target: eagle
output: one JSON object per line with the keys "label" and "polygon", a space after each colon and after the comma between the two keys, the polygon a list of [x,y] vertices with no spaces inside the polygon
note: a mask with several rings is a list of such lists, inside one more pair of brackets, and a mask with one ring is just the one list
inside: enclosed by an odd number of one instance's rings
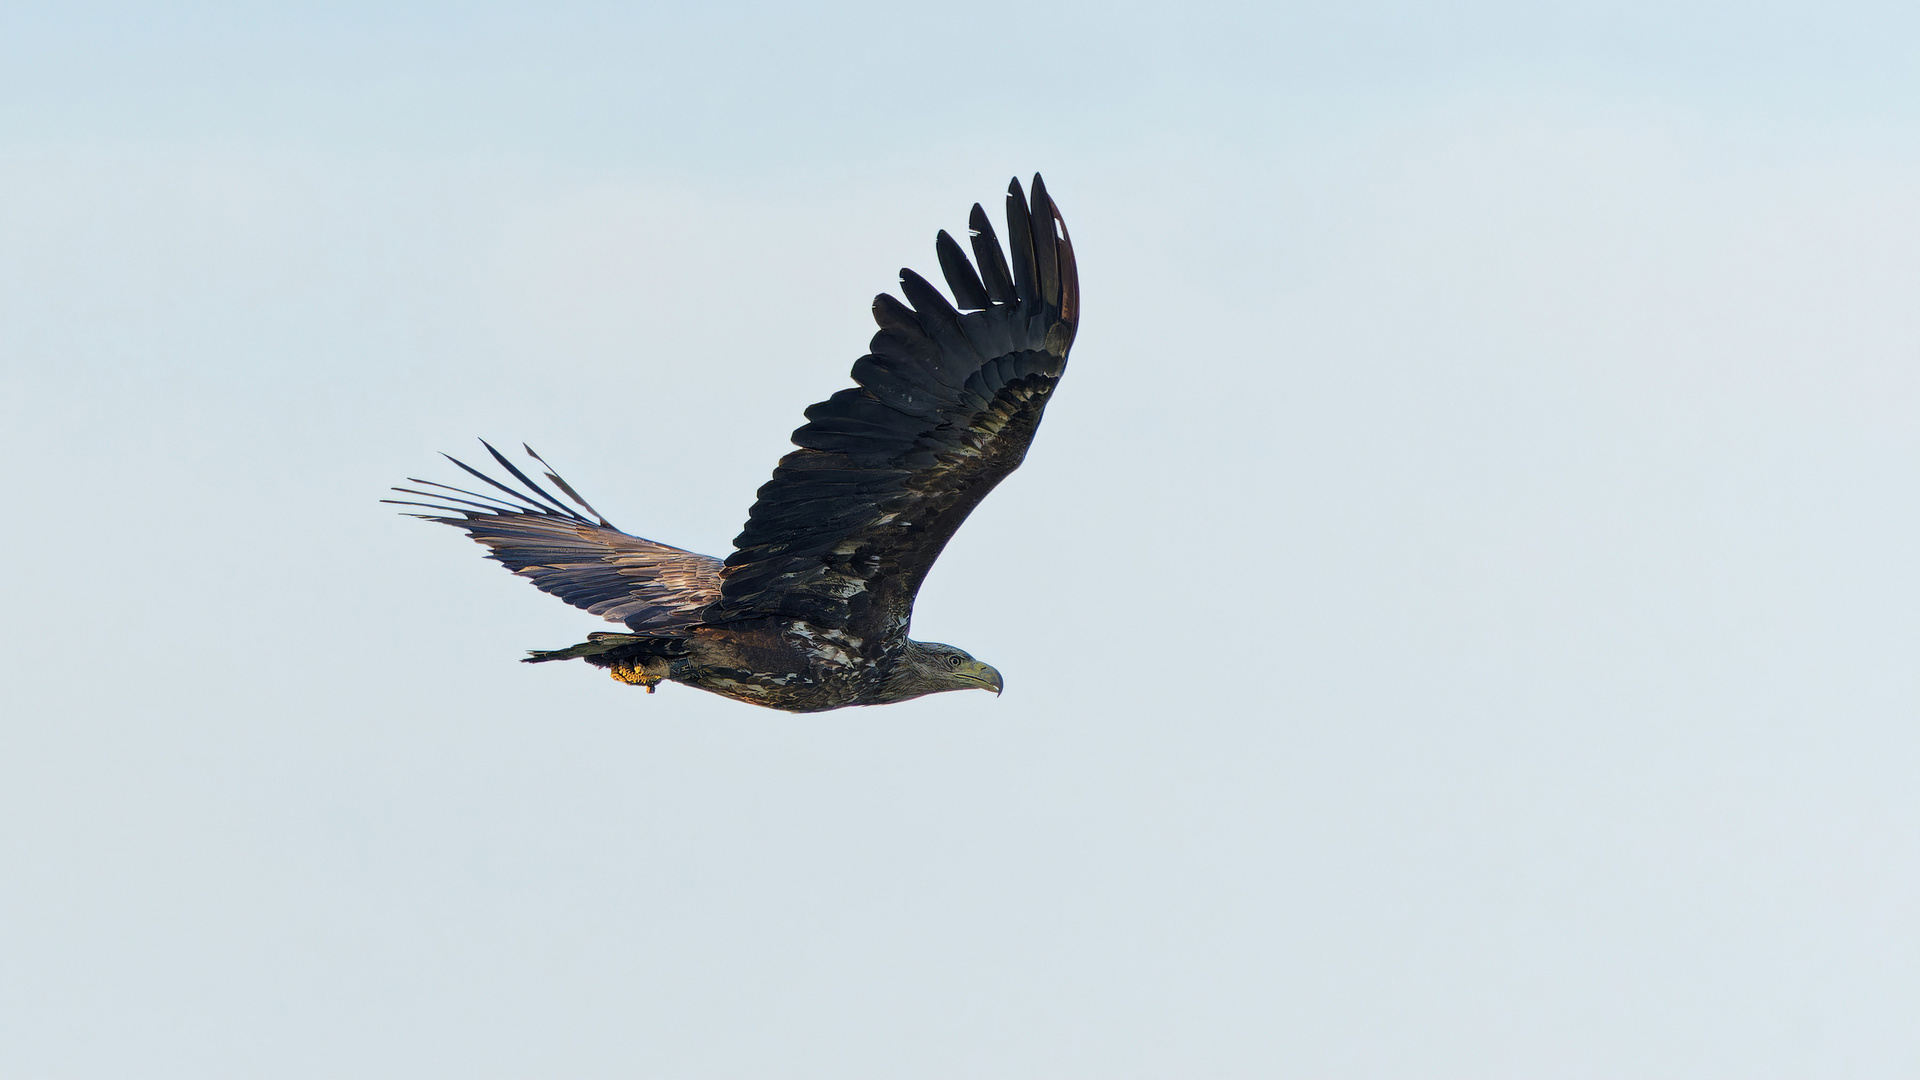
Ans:
{"label": "eagle", "polygon": [[899,271],[901,299],[881,293],[871,305],[878,331],[851,370],[853,385],[812,406],[755,502],[725,561],[625,533],[611,524],[531,448],[522,446],[558,496],[483,440],[503,479],[443,454],[478,482],[479,491],[412,477],[388,502],[427,510],[412,516],[462,529],[495,559],[548,594],[625,627],[559,650],[531,651],[524,663],[581,659],[651,693],[663,679],[763,707],[802,713],[892,703],[955,689],[1003,690],[1001,673],[959,648],[909,637],[915,597],[933,563],[972,510],[1022,462],[1067,362],[1080,311],[1076,263],[1064,220],[1036,173],[1028,200],[1016,177],[1006,192],[1006,247],[977,202],[969,217],[971,259],[946,230],[936,236],[936,254],[952,300],[910,268]]}

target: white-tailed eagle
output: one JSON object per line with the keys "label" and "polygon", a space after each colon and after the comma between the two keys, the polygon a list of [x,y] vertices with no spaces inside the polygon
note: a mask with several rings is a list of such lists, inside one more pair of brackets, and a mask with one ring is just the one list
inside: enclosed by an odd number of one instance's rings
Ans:
{"label": "white-tailed eagle", "polygon": [[756,502],[725,561],[632,536],[615,528],[528,448],[563,501],[488,444],[488,451],[513,484],[448,458],[481,482],[478,491],[414,479],[421,487],[394,490],[431,501],[386,500],[433,511],[416,516],[462,528],[502,563],[549,594],[626,627],[561,650],[533,652],[527,662],[580,658],[650,692],[664,679],[758,705],[799,712],[895,702],[945,690],[1003,688],[999,672],[957,648],[908,638],[915,595],[931,566],[973,508],[1022,461],[1065,366],[1078,321],[1077,265],[1063,220],[1036,174],[1030,203],[1015,180],[1006,197],[1007,244],[1004,250],[978,203],[970,215],[972,262],[948,232],[939,232],[935,250],[953,302],[911,269],[899,274],[904,302],[884,293],[872,305],[879,331],[852,370],[854,385],[813,406]]}

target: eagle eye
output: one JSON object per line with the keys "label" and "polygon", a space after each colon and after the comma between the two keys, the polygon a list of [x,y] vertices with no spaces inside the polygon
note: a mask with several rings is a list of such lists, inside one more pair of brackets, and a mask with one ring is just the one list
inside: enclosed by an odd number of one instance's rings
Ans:
{"label": "eagle eye", "polygon": [[958,669],[962,663],[962,658],[956,655],[947,657],[947,664],[952,669]]}

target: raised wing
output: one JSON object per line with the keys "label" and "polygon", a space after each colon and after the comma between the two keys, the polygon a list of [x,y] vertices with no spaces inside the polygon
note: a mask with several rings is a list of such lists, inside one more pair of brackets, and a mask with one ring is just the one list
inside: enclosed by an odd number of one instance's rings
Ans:
{"label": "raised wing", "polygon": [[1022,461],[1066,361],[1078,319],[1077,265],[1063,220],[1036,174],[1031,209],[1016,179],[1007,193],[1008,251],[1004,253],[981,206],[974,205],[969,222],[977,270],[946,231],[937,236],[936,253],[958,309],[911,269],[900,271],[905,304],[884,293],[872,305],[879,331],[851,372],[856,385],[806,410],[807,423],[792,435],[799,449],[786,455],[763,487],[723,572],[720,602],[704,616],[710,624],[773,615],[849,631],[873,648],[906,632],[915,595],[930,567],[972,509]]}
{"label": "raised wing", "polygon": [[[441,513],[412,515],[461,528],[491,551],[489,556],[563,601],[640,632],[671,632],[699,622],[701,614],[719,597],[721,560],[625,534],[607,522],[549,467],[545,477],[593,517],[586,517],[548,493],[484,441],[489,454],[528,490],[517,490],[449,456],[453,463],[507,497],[471,491],[429,481],[409,479],[437,491],[397,488],[393,490],[436,500],[432,503],[389,500],[385,502],[422,507]],[[528,447],[526,452],[545,467],[546,463]]]}

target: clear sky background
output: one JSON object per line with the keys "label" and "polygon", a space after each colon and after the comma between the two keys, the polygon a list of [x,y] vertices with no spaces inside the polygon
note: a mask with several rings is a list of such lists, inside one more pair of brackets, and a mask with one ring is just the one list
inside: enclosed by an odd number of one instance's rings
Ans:
{"label": "clear sky background", "polygon": [[[0,558],[0,1075],[26,1077],[1910,1077],[1920,1073],[1920,8],[1910,3],[1467,3],[1442,5],[380,4],[9,4],[0,11],[0,435],[8,470]],[[805,406],[840,387],[871,332],[867,304],[903,264],[933,270],[932,235],[1038,168],[1061,203],[1080,254],[1086,310],[1071,369],[1024,468],[973,516],[922,592],[915,636],[958,644],[1003,670],[1009,689],[795,718],[668,686],[650,697],[582,666],[515,663],[600,625],[502,571],[454,531],[401,518],[376,501],[406,475],[451,478],[434,453],[530,441],[619,525],[643,536],[722,555]]]}

